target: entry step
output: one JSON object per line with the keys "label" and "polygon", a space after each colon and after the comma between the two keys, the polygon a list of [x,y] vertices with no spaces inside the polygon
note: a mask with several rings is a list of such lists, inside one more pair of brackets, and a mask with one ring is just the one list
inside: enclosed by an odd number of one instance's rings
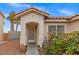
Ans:
{"label": "entry step", "polygon": [[28,43],[35,43],[35,40],[28,40]]}

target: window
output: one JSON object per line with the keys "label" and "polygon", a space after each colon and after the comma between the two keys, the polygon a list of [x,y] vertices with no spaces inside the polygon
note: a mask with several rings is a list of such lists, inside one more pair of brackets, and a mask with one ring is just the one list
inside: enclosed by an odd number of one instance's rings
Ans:
{"label": "window", "polygon": [[59,34],[64,33],[64,25],[49,25],[48,28],[48,32],[51,33]]}
{"label": "window", "polygon": [[50,25],[49,28],[49,33],[56,33],[56,26],[54,25]]}
{"label": "window", "polygon": [[62,25],[58,25],[57,28],[57,34],[65,33],[64,32],[64,26]]}

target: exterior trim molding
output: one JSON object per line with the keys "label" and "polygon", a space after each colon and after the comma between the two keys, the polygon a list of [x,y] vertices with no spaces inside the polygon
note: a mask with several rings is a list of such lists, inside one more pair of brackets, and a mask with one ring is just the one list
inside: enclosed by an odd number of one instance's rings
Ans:
{"label": "exterior trim molding", "polygon": [[44,12],[32,7],[28,8],[28,9],[23,11],[16,14],[16,17],[20,17],[25,14],[31,12],[35,12],[40,14],[44,16],[49,16],[49,14],[45,12]]}
{"label": "exterior trim molding", "polygon": [[[15,18],[18,17],[19,17],[19,18],[27,13],[34,12],[38,13],[44,16],[45,23],[46,21],[47,23],[47,19],[49,23],[51,19],[52,23],[53,21],[58,22],[59,21],[66,20],[62,22],[70,22],[76,20],[78,20],[79,18],[76,17],[79,17],[79,14],[71,16],[51,16],[47,13],[35,8],[31,7],[23,11],[16,14]],[[0,14],[3,16],[3,14],[1,12]]]}

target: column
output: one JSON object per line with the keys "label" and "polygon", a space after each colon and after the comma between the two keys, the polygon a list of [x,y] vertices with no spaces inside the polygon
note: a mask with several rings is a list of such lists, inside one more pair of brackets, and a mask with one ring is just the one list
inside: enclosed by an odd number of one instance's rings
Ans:
{"label": "column", "polygon": [[21,27],[21,32],[20,41],[20,45],[23,44],[23,45],[27,45],[27,39],[26,35],[27,37],[26,32],[26,24],[22,24]]}
{"label": "column", "polygon": [[40,23],[39,26],[39,35],[38,44],[41,48],[44,40],[44,23]]}

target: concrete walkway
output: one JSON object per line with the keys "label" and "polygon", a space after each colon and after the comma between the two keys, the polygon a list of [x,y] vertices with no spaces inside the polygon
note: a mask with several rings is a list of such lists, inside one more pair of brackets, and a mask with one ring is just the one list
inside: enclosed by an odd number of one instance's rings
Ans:
{"label": "concrete walkway", "polygon": [[28,44],[27,49],[26,55],[39,55],[38,49],[36,45],[34,44]]}

